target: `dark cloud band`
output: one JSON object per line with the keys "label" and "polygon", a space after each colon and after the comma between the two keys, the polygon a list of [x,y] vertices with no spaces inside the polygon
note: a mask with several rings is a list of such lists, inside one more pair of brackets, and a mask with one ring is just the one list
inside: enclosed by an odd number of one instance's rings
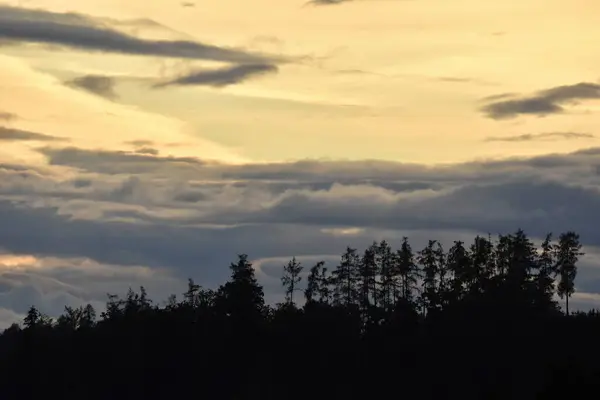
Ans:
{"label": "dark cloud band", "polygon": [[66,141],[66,139],[60,137],[52,136],[40,133],[17,129],[8,128],[4,127],[0,127],[0,141],[36,141],[51,142]]}
{"label": "dark cloud band", "polygon": [[155,85],[158,88],[169,86],[186,86],[201,85],[217,87],[223,87],[239,83],[252,78],[270,73],[276,73],[278,70],[277,66],[269,64],[242,64],[214,70],[209,70],[197,71],[169,81]]}
{"label": "dark cloud band", "polygon": [[273,58],[249,53],[243,50],[224,48],[192,41],[145,40],[125,34],[101,24],[88,16],[71,13],[55,13],[47,11],[6,6],[0,6],[0,38],[14,42],[28,42],[53,44],[81,50],[109,52],[136,55],[169,57],[191,59],[199,59],[239,63],[260,63],[276,61]]}
{"label": "dark cloud band", "polygon": [[564,105],[573,104],[580,100],[591,99],[600,99],[600,84],[583,82],[577,84],[560,86],[540,91],[529,96],[512,98],[504,94],[502,100],[492,102],[483,106],[480,110],[489,118],[498,120],[514,118],[520,115],[531,115],[544,116],[552,114],[559,114],[565,111]]}

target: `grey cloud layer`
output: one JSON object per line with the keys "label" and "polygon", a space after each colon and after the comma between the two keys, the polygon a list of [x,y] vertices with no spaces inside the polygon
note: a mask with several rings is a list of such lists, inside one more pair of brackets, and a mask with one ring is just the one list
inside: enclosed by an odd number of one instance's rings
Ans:
{"label": "grey cloud layer", "polygon": [[[597,148],[571,154],[460,165],[452,167],[429,167],[378,162],[327,162],[309,161],[287,164],[265,164],[230,166],[188,158],[172,158],[121,152],[105,152],[68,148],[63,150],[43,150],[52,164],[75,167],[102,176],[105,182],[111,177],[114,187],[96,200],[128,204],[128,209],[110,206],[103,215],[177,226],[183,224],[302,224],[312,226],[356,226],[383,229],[460,229],[505,231],[523,223],[537,235],[549,230],[564,229],[563,225],[577,225],[577,229],[588,234],[588,241],[600,240],[589,223],[589,213],[582,213],[583,208],[591,213],[598,207],[599,164]],[[93,202],[95,195],[79,193],[79,198]],[[577,208],[566,207],[575,201]]]}
{"label": "grey cloud layer", "polygon": [[125,34],[101,24],[90,17],[83,15],[71,13],[55,13],[47,11],[20,8],[3,5],[0,9],[0,38],[16,42],[27,42],[53,44],[89,51],[97,51],[139,55],[211,60],[238,63],[268,63],[276,60],[269,57],[249,53],[242,50],[224,48],[192,41],[145,40]]}
{"label": "grey cloud layer", "polygon": [[538,178],[547,174],[570,174],[574,169],[579,175],[569,177],[574,179],[578,176],[590,178],[589,173],[595,171],[595,166],[599,164],[600,148],[592,148],[565,155],[553,154],[531,158],[518,158],[485,162],[472,162],[463,164],[432,167],[416,164],[400,163],[374,160],[368,161],[330,161],[306,160],[288,163],[276,163],[254,164],[239,166],[222,164],[214,161],[197,159],[192,157],[177,157],[142,155],[133,152],[84,149],[74,147],[56,148],[45,147],[39,150],[48,157],[50,164],[74,167],[92,173],[111,175],[130,174],[178,177],[187,180],[212,180],[245,182],[268,181],[316,183],[324,182],[348,184],[353,183],[397,185],[401,184],[412,185],[419,184],[426,188],[431,184],[440,185],[455,185],[521,178]]}
{"label": "grey cloud layer", "polygon": [[600,84],[583,82],[577,84],[560,86],[540,91],[529,96],[521,97],[516,97],[509,95],[502,95],[501,100],[494,101],[482,107],[481,111],[489,118],[500,120],[514,118],[520,115],[533,115],[544,116],[550,114],[556,114],[565,112],[564,105],[572,104],[576,104],[578,100],[593,99],[600,99]]}
{"label": "grey cloud layer", "polygon": [[[83,257],[104,265],[127,269],[142,266],[168,269],[179,284],[190,275],[205,285],[215,286],[228,277],[227,265],[241,252],[260,259],[297,256],[311,259],[325,255],[332,261],[348,245],[363,248],[373,240],[387,239],[396,244],[403,235],[408,235],[417,249],[428,239],[436,238],[447,244],[458,238],[470,240],[475,233],[506,233],[520,227],[539,238],[549,231],[577,230],[587,248],[600,245],[600,237],[595,222],[600,216],[600,149],[593,148],[569,154],[557,154],[538,157],[431,167],[421,165],[374,161],[343,162],[310,160],[292,163],[253,164],[237,166],[185,157],[166,157],[135,152],[46,147],[38,150],[50,161],[50,166],[33,168],[25,165],[0,164],[0,241],[8,252],[69,260]],[[600,257],[585,267],[580,287],[590,292],[600,292]],[[269,297],[279,294],[275,264],[263,263]],[[91,293],[91,288],[67,279],[55,269],[47,275]],[[97,298],[88,294],[72,298],[64,294],[60,301]],[[360,228],[350,235],[336,228]],[[14,309],[14,304],[0,299],[0,305]],[[73,168],[74,173],[66,178],[63,168]],[[133,276],[122,280],[134,284],[140,280]],[[11,288],[13,298],[26,295]],[[35,298],[36,292],[29,290],[27,296]]]}
{"label": "grey cloud layer", "polygon": [[221,68],[216,70],[206,70],[196,71],[163,83],[156,84],[155,87],[178,86],[182,86],[203,85],[217,87],[222,87],[236,84],[254,77],[270,73],[276,73],[278,70],[277,66],[269,64],[244,64]]}

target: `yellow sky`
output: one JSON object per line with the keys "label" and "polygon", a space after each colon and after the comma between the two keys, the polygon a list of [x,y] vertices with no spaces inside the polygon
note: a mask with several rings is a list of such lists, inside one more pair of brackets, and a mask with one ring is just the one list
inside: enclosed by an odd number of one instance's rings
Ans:
{"label": "yellow sky", "polygon": [[[302,0],[210,0],[196,1],[196,7],[183,7],[173,0],[85,0],[22,0],[20,6],[123,20],[149,18],[175,31],[137,28],[135,33],[143,37],[186,38],[221,46],[235,46],[268,53],[311,57],[280,66],[280,72],[224,88],[184,87],[158,90],[149,88],[148,80],[181,73],[203,64],[146,57],[50,50],[38,47],[2,48],[0,59],[0,111],[15,113],[23,118],[9,123],[14,127],[73,139],[71,145],[123,150],[125,140],[154,140],[164,153],[241,162],[310,158],[383,159],[410,162],[435,163],[458,162],[473,159],[562,152],[598,145],[596,138],[517,142],[484,142],[485,137],[558,132],[581,132],[595,134],[600,120],[600,100],[589,100],[568,109],[570,113],[545,117],[525,116],[503,121],[486,118],[478,110],[481,98],[502,93],[530,94],[538,90],[584,82],[598,82],[600,59],[594,38],[600,37],[599,4],[590,0],[508,0],[495,2],[472,0],[366,0],[325,7],[304,6]],[[89,74],[136,78],[119,82],[116,88],[120,98],[115,102],[62,85],[61,80]],[[29,149],[37,144],[1,145],[0,159],[42,160]],[[165,147],[170,143],[187,143],[179,147]],[[4,3],[17,7],[18,1]]]}

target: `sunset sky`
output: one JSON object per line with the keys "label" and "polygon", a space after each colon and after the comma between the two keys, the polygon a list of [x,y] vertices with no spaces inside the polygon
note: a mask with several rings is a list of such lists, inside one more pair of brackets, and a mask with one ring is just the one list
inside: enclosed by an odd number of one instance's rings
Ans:
{"label": "sunset sky", "polygon": [[508,233],[522,227],[538,242],[546,232],[578,231],[585,246],[574,303],[586,309],[600,302],[600,142],[600,55],[594,38],[600,37],[600,3],[590,0],[507,0],[500,2],[465,0],[251,0],[168,0],[25,0],[0,3],[0,250],[0,326],[19,318],[32,303],[54,316],[67,304],[103,304],[106,292],[122,293],[130,286],[146,285],[153,298],[164,299],[171,293],[183,293],[187,276],[210,288],[228,278],[228,266],[238,253],[249,253],[270,301],[280,301],[280,266],[294,255],[308,266],[323,258],[333,266],[347,244],[361,248],[384,238],[397,245],[406,234],[416,250],[429,239],[470,241],[477,234]]}

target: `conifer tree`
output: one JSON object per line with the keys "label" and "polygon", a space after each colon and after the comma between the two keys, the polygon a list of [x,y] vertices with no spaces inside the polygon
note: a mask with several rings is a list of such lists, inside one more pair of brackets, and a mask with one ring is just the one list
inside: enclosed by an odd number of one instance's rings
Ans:
{"label": "conifer tree", "polygon": [[335,290],[334,294],[336,304],[348,306],[352,305],[357,300],[358,296],[357,282],[359,276],[358,272],[360,259],[355,248],[347,247],[346,251],[342,256],[340,264],[337,267],[332,273],[335,284]]}
{"label": "conifer tree", "polygon": [[377,264],[377,250],[378,246],[376,242],[375,242],[365,250],[359,265],[359,270],[360,302],[361,308],[366,309],[370,308],[371,304],[376,306],[377,302],[376,288]]}
{"label": "conifer tree", "polygon": [[231,279],[224,285],[219,288],[218,299],[219,308],[224,311],[227,315],[238,318],[249,319],[256,319],[261,315],[264,307],[264,294],[262,286],[258,284],[252,264],[248,261],[248,257],[245,253],[238,256],[238,262],[230,264],[231,275]]}
{"label": "conifer tree", "polygon": [[486,291],[489,287],[494,273],[493,244],[490,240],[484,237],[477,236],[471,246],[470,251],[472,258],[472,263],[471,267],[473,272],[473,276],[474,280],[469,290],[474,294],[480,294]]}
{"label": "conifer tree", "polygon": [[520,229],[512,235],[508,235],[510,254],[506,275],[506,284],[507,296],[515,301],[518,297],[521,302],[527,301],[527,293],[531,292],[530,289],[534,280],[534,274],[538,267],[537,260],[537,251],[534,245],[522,229]]}
{"label": "conifer tree", "polygon": [[282,284],[285,288],[285,293],[286,303],[292,305],[294,304],[293,299],[294,292],[298,290],[298,285],[302,278],[300,275],[303,269],[303,267],[299,261],[298,263],[294,256],[284,267],[284,274],[281,279]]}
{"label": "conifer tree", "polygon": [[423,288],[421,300],[425,312],[430,313],[440,310],[441,304],[441,296],[443,293],[443,282],[445,273],[444,271],[443,258],[444,254],[443,249],[439,243],[435,240],[430,240],[427,246],[418,253],[417,260],[421,267],[423,274]]}
{"label": "conifer tree", "polygon": [[420,277],[420,272],[415,261],[415,257],[407,237],[403,237],[401,247],[396,254],[396,259],[395,270],[400,278],[399,287],[399,291],[395,291],[394,296],[394,300],[396,301],[401,298],[408,303],[412,304],[414,300],[415,291],[417,287],[418,280]]}
{"label": "conifer tree", "polygon": [[318,295],[319,289],[319,275],[322,264],[318,263],[310,268],[308,277],[307,278],[307,283],[306,287],[304,291],[305,299],[307,304],[314,302]]}
{"label": "conifer tree", "polygon": [[396,284],[396,277],[394,267],[395,256],[389,244],[384,240],[382,240],[377,248],[377,257],[380,286],[377,295],[379,299],[378,304],[385,310],[386,310],[393,305],[393,291]]}
{"label": "conifer tree", "polygon": [[535,301],[539,308],[544,309],[552,308],[555,303],[553,299],[555,291],[555,285],[553,277],[557,275],[556,249],[552,241],[552,234],[548,233],[541,245],[541,251],[538,258],[538,265],[539,267],[536,279]]}
{"label": "conifer tree", "polygon": [[576,264],[581,256],[585,254],[580,251],[582,246],[579,241],[579,235],[574,232],[570,231],[560,235],[558,243],[555,245],[556,253],[557,272],[559,279],[557,293],[561,299],[565,297],[566,307],[566,314],[569,315],[569,299],[575,291],[575,286],[574,284],[577,273],[577,268]]}
{"label": "conifer tree", "polygon": [[450,281],[451,288],[452,300],[455,301],[460,300],[464,294],[464,290],[467,286],[469,282],[471,263],[470,255],[464,246],[464,242],[460,241],[455,241],[452,247],[449,249],[448,254],[447,268],[452,274],[451,283]]}

